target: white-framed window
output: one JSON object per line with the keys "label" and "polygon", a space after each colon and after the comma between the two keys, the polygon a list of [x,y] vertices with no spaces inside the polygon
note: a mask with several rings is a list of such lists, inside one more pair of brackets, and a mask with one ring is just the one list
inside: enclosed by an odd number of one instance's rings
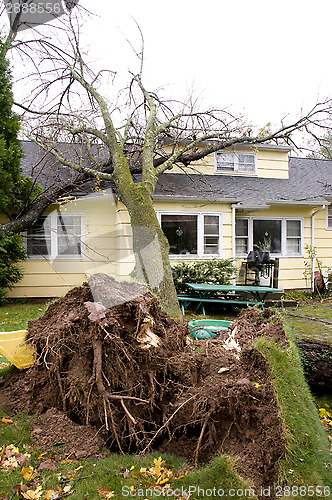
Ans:
{"label": "white-framed window", "polygon": [[260,249],[268,252],[273,256],[303,256],[303,220],[298,218],[282,218],[248,217],[238,217],[236,220],[235,235],[236,233],[236,255],[239,257],[245,257],[251,250]]}
{"label": "white-framed window", "polygon": [[169,242],[170,248],[170,257],[220,257],[222,252],[221,237],[221,213],[180,212],[157,212],[158,218],[162,229]]}
{"label": "white-framed window", "polygon": [[64,214],[60,212],[53,211],[40,217],[33,227],[27,230],[24,234],[24,241],[26,253],[29,258],[45,258],[49,259],[62,258],[81,258],[83,254],[84,239],[83,228],[83,214]]}
{"label": "white-framed window", "polygon": [[326,208],[326,229],[328,230],[332,230],[332,205],[328,205]]}
{"label": "white-framed window", "polygon": [[256,153],[243,152],[235,151],[228,151],[217,151],[215,154],[215,172],[228,173],[247,174],[252,175],[257,173],[256,166]]}
{"label": "white-framed window", "polygon": [[286,220],[286,255],[301,255],[302,251],[302,235],[301,220],[291,219]]}
{"label": "white-framed window", "polygon": [[236,255],[245,255],[249,253],[249,223],[248,219],[237,219],[236,222]]}

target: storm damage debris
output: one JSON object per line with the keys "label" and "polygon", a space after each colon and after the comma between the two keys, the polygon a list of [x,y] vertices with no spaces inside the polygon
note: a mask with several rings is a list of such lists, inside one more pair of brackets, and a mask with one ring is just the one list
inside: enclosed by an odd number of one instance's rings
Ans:
{"label": "storm damage debris", "polygon": [[[282,424],[267,362],[263,356],[253,345],[254,340],[262,335],[272,338],[283,348],[288,344],[281,322],[271,321],[269,309],[263,312],[253,309],[244,310],[227,332],[222,332],[214,339],[187,342],[188,323],[174,320],[160,309],[158,299],[135,283],[119,283],[109,276],[98,274],[88,283],[74,289],[51,305],[42,317],[29,323],[28,340],[37,352],[38,363],[25,372],[16,372],[7,377],[1,386],[2,399],[7,409],[22,409],[44,415],[51,407],[85,429],[92,427],[110,450],[123,454],[145,452],[155,449],[187,457],[196,465],[206,461],[220,452],[239,456],[238,465],[240,472],[253,478],[256,486],[269,485],[277,473],[277,462],[285,454],[285,443]],[[34,438],[38,441],[38,432],[34,432]]]}

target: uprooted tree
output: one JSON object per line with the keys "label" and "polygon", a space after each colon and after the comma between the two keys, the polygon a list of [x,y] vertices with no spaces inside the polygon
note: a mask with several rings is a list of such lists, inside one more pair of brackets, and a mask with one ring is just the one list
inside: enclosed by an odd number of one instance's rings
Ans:
{"label": "uprooted tree", "polygon": [[[66,40],[62,39],[61,44],[51,39],[38,39],[32,49],[35,62],[36,75],[39,79],[38,85],[22,107],[29,121],[30,129],[28,137],[53,156],[65,167],[76,170],[85,179],[92,177],[114,183],[119,199],[126,207],[129,213],[133,236],[133,246],[136,262],[136,277],[147,284],[160,298],[164,308],[172,313],[179,312],[179,308],[168,255],[169,251],[168,242],[159,224],[153,205],[153,195],[159,176],[178,165],[186,173],[192,164],[221,149],[233,148],[242,143],[257,144],[282,141],[294,145],[292,134],[298,130],[309,130],[310,126],[322,127],[326,116],[330,111],[330,100],[317,104],[307,113],[291,124],[282,126],[276,131],[264,130],[253,135],[242,120],[222,109],[200,111],[192,100],[184,103],[163,100],[161,96],[148,90],[143,81],[143,49],[138,55],[140,64],[138,72],[131,73],[128,87],[110,101],[103,94],[101,90],[105,76],[109,78],[110,72],[105,70],[93,71],[85,61],[79,42],[79,35],[70,16]],[[63,141],[84,144],[88,165],[81,157],[74,161],[70,152],[66,153],[56,145]],[[30,217],[31,211],[11,225],[11,229],[24,229],[41,215],[43,202],[41,197],[39,209]],[[21,42],[17,41],[11,45],[15,48],[22,48]],[[148,259],[143,250],[148,243],[149,247]],[[54,189],[54,202],[58,193]],[[1,231],[7,231],[5,224]],[[38,121],[33,124],[33,117]]]}
{"label": "uprooted tree", "polygon": [[[228,331],[220,330],[217,342],[207,341],[198,348],[187,338],[188,324],[173,319],[161,310],[157,299],[143,287],[134,283],[119,283],[107,275],[95,274],[89,280],[52,304],[42,318],[29,322],[28,343],[34,347],[38,362],[28,371],[9,375],[2,386],[2,399],[10,409],[14,403],[16,411],[22,404],[25,411],[42,414],[51,408],[55,408],[79,424],[94,426],[93,440],[101,439],[113,453],[143,453],[155,449],[188,457],[195,465],[212,457],[219,451],[226,453],[242,453],[241,464],[249,475],[253,474],[258,488],[276,478],[278,461],[286,454],[282,423],[268,365],[264,357],[252,344],[253,340],[262,335],[275,340],[282,350],[288,346],[281,324],[267,309],[263,312],[248,309]],[[39,427],[34,435],[37,441],[44,435]]]}

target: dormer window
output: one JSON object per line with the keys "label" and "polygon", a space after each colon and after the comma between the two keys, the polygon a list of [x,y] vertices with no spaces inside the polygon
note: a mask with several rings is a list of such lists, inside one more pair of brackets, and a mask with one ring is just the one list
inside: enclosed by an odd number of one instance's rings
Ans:
{"label": "dormer window", "polygon": [[219,151],[215,153],[215,172],[226,173],[248,174],[251,175],[256,174],[256,155],[257,154],[253,153],[234,151]]}

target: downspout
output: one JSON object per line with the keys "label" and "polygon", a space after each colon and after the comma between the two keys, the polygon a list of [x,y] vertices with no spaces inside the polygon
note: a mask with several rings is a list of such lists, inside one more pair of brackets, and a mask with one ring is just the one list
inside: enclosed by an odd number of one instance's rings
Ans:
{"label": "downspout", "polygon": [[236,281],[236,260],[235,262],[236,254],[236,239],[235,224],[236,220],[235,215],[236,211],[236,207],[237,206],[233,205],[231,206],[232,210],[232,249],[233,269],[232,280],[232,284],[235,285]]}
{"label": "downspout", "polygon": [[[315,238],[314,231],[315,227],[314,218],[316,214],[317,214],[326,208],[326,207],[325,203],[323,206],[311,215],[311,244],[312,254],[314,249],[315,243]],[[312,273],[311,282],[312,280],[311,288],[312,294],[314,291],[314,264],[315,258],[313,254],[312,255],[312,260],[311,265],[312,269]]]}

